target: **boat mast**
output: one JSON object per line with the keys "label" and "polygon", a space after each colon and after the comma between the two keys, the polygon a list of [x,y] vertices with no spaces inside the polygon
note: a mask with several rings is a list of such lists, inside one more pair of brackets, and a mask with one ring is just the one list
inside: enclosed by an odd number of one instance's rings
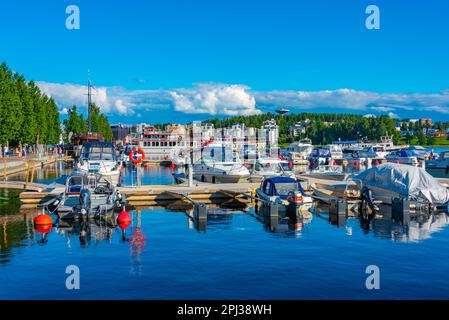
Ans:
{"label": "boat mast", "polygon": [[88,70],[88,94],[87,92],[88,100],[88,132],[92,132],[92,125],[91,114],[92,96],[92,86],[90,74],[90,70]]}

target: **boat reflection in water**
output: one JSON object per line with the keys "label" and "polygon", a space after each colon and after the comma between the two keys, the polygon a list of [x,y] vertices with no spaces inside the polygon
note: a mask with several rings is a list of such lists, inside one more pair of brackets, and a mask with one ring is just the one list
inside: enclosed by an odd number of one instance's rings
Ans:
{"label": "boat reflection in water", "polygon": [[372,220],[370,227],[370,231],[376,236],[385,239],[389,239],[401,242],[420,242],[431,238],[432,234],[440,232],[449,225],[449,217],[446,212],[437,212],[432,214],[425,212],[410,215],[407,219],[398,220],[392,217],[391,210],[386,209],[382,211],[382,216]]}
{"label": "boat reflection in water", "polygon": [[315,208],[315,216],[324,219],[328,219],[330,224],[340,227],[346,227],[349,233],[352,233],[352,228],[347,226],[347,220],[359,219],[360,223],[360,227],[366,234],[371,233],[380,238],[402,242],[420,242],[431,238],[434,233],[440,232],[449,225],[449,215],[444,211],[414,211],[408,214],[402,215],[394,213],[391,206],[381,205],[379,212],[371,212],[366,215],[361,215],[357,218],[353,217],[348,218],[344,216],[329,213],[329,206],[321,205]]}
{"label": "boat reflection in water", "polygon": [[313,215],[311,215],[306,218],[300,215],[292,215],[288,214],[282,218],[270,211],[270,206],[262,202],[258,202],[255,206],[255,213],[253,216],[259,221],[263,223],[264,229],[268,232],[288,237],[293,237],[300,238],[303,230],[304,226],[311,223]]}
{"label": "boat reflection in water", "polygon": [[104,221],[106,220],[68,220],[66,221],[60,220],[55,229],[56,233],[66,237],[67,241],[67,246],[71,247],[73,238],[78,236],[81,247],[88,247],[92,243],[96,243],[102,241],[112,242],[113,232],[118,227],[114,219]]}

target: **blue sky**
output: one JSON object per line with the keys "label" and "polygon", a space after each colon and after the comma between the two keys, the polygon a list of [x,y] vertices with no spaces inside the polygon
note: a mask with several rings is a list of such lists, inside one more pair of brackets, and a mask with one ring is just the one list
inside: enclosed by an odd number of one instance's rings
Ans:
{"label": "blue sky", "polygon": [[[84,105],[83,90],[89,68],[97,89],[97,102],[114,122],[183,122],[227,115],[256,113],[273,110],[280,106],[286,106],[294,112],[311,111],[323,112],[386,113],[400,117],[418,117],[424,114],[445,121],[449,114],[449,2],[444,0],[423,1],[301,0],[232,0],[148,1],[140,0],[118,1],[18,1],[0,4],[0,59],[30,79],[38,81],[44,91],[54,96],[62,110],[73,103]],[[370,4],[376,4],[381,10],[381,30],[366,30],[365,25],[365,8]],[[79,5],[81,15],[81,30],[67,30],[65,26],[65,8],[71,4]]]}

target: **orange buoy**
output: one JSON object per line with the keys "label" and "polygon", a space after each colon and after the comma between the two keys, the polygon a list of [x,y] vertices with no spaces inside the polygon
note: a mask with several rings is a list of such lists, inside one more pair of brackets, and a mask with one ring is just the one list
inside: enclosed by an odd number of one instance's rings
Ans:
{"label": "orange buoy", "polygon": [[53,224],[53,220],[52,220],[51,216],[50,216],[46,214],[43,214],[36,216],[34,220],[34,224],[37,225],[51,225]]}

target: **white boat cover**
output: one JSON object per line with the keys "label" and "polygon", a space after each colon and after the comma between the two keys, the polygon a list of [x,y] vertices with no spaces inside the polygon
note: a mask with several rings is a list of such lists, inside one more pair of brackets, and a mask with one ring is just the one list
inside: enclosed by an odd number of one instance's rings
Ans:
{"label": "white boat cover", "polygon": [[443,186],[422,168],[401,164],[387,163],[367,170],[359,174],[356,178],[363,181],[369,187],[369,185],[397,192],[405,198],[418,201],[426,200],[434,204],[441,204],[449,202],[449,190]]}

